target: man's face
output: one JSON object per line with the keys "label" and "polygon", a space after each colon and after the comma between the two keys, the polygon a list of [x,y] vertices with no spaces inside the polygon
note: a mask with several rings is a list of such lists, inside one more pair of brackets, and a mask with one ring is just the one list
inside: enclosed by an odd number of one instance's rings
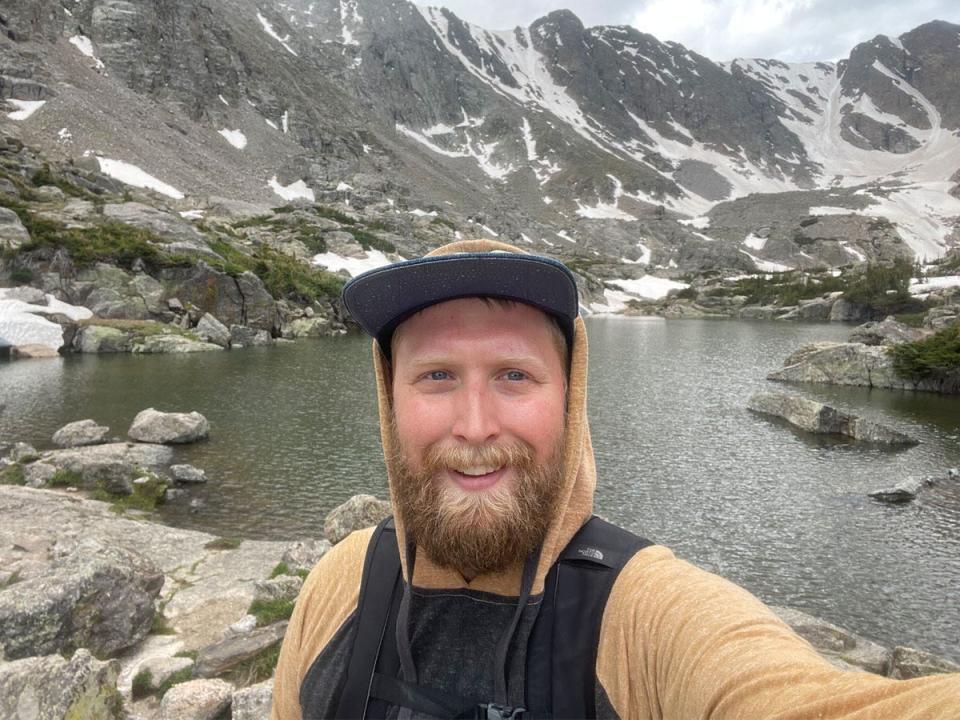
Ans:
{"label": "man's face", "polygon": [[521,303],[502,304],[471,298],[451,301],[429,307],[401,324],[393,344],[393,430],[399,451],[397,484],[398,508],[411,539],[439,564],[454,567],[469,576],[499,570],[527,556],[542,540],[552,516],[553,502],[560,484],[565,408],[566,375],[554,325],[544,313]]}

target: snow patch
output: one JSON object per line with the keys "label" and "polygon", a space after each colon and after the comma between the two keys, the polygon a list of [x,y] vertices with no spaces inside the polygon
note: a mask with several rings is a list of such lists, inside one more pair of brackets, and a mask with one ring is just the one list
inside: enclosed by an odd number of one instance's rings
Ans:
{"label": "snow patch", "polygon": [[751,233],[743,240],[743,244],[750,248],[758,251],[763,249],[767,242],[767,238],[759,237]]}
{"label": "snow patch", "polygon": [[277,176],[273,176],[268,184],[275,194],[288,201],[292,200],[303,199],[313,202],[315,201],[315,193],[302,179],[283,187],[277,180]]}
{"label": "snow patch", "polygon": [[650,275],[646,275],[640,278],[629,280],[613,280],[607,281],[607,285],[613,285],[636,298],[657,300],[666,297],[670,290],[687,288],[689,284]]}
{"label": "snow patch", "polygon": [[812,216],[846,215],[857,214],[857,210],[847,208],[828,206],[813,206],[808,209],[808,214]]}
{"label": "snow patch", "polygon": [[292,49],[288,43],[290,36],[280,37],[271,24],[259,11],[257,17],[266,33],[281,44],[291,55],[298,56],[298,54]]}
{"label": "snow patch", "polygon": [[205,215],[205,210],[195,209],[193,210],[182,211],[178,214],[182,217],[186,219],[203,219]]}
{"label": "snow patch", "polygon": [[580,200],[576,200],[578,207],[576,214],[586,218],[597,219],[613,219],[627,221],[635,221],[637,218],[622,210],[618,207],[620,198],[624,195],[623,185],[619,179],[612,175],[606,175],[614,182],[613,203],[605,203],[599,200],[597,205],[593,207],[584,206]]}
{"label": "snow patch", "polygon": [[289,111],[285,110],[282,116],[281,121],[282,129],[285,134],[289,133]]}
{"label": "snow patch", "polygon": [[18,109],[9,113],[8,118],[12,120],[20,121],[28,119],[31,116],[38,110],[46,104],[46,101],[32,101],[13,99],[11,98],[6,101]]}
{"label": "snow patch", "polygon": [[915,278],[911,280],[910,293],[914,295],[925,294],[937,289],[953,287],[960,287],[960,275],[949,276],[929,277],[921,281]]}
{"label": "snow patch", "polygon": [[698,229],[698,230],[707,229],[710,227],[710,218],[707,216],[701,216],[688,219],[682,219],[678,221],[681,224]]}
{"label": "snow patch", "polygon": [[753,255],[742,249],[738,250],[749,257],[754,263],[756,269],[762,272],[769,272],[773,273],[778,272],[786,272],[794,269],[792,267],[770,261],[763,260]]}
{"label": "snow patch", "polygon": [[380,250],[370,250],[363,253],[363,257],[346,257],[330,252],[315,255],[312,259],[313,264],[324,268],[331,272],[338,272],[345,269],[352,278],[367,271],[388,265],[393,262]]}
{"label": "snow patch", "polygon": [[69,42],[75,46],[82,54],[94,60],[96,68],[101,69],[105,67],[102,61],[96,55],[94,51],[93,44],[90,38],[81,34],[70,37]]}
{"label": "snow patch", "polygon": [[423,210],[419,208],[415,208],[415,209],[409,212],[409,214],[414,215],[418,217],[438,217],[438,212],[434,210],[429,212]]}
{"label": "snow patch", "polygon": [[63,330],[62,326],[41,316],[61,314],[75,321],[89,319],[93,314],[89,309],[61,302],[48,293],[45,297],[46,305],[40,305],[28,303],[7,297],[12,290],[0,288],[0,347],[19,346],[34,344],[42,345],[57,351],[63,344]]}
{"label": "snow patch", "polygon": [[219,131],[219,134],[225,138],[231,145],[237,149],[241,150],[245,148],[248,142],[246,137],[243,132],[238,129],[236,130],[231,130],[224,128]]}
{"label": "snow patch", "polygon": [[846,241],[839,242],[839,244],[846,252],[854,257],[857,261],[862,262],[866,262],[867,258],[864,254],[854,247],[850,245],[850,243]]}
{"label": "snow patch", "polygon": [[182,199],[184,194],[172,186],[151,175],[135,165],[123,161],[96,156],[101,172],[128,185],[152,190],[175,199]]}

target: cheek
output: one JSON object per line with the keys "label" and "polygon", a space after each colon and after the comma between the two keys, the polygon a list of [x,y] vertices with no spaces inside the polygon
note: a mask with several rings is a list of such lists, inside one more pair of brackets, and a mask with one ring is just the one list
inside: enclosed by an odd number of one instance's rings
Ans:
{"label": "cheek", "polygon": [[415,459],[410,457],[411,452],[417,455],[424,449],[444,436],[447,425],[446,414],[441,404],[398,394],[394,399],[394,415],[397,438],[408,457],[408,462]]}

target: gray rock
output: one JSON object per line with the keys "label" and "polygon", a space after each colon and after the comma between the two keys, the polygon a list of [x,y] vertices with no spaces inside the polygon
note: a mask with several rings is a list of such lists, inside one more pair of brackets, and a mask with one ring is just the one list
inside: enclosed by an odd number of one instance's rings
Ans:
{"label": "gray rock", "polygon": [[924,326],[934,331],[938,331],[960,322],[960,305],[956,304],[940,307],[936,307],[929,310],[923,319]]}
{"label": "gray rock", "polygon": [[125,443],[104,444],[44,452],[43,461],[78,475],[80,488],[91,490],[101,487],[113,493],[128,494],[132,493],[132,480],[144,470],[159,472],[169,465],[173,457],[173,450],[156,445]]}
{"label": "gray rock", "polygon": [[278,323],[276,303],[258,277],[248,272],[236,278],[211,267],[201,260],[195,266],[171,268],[162,272],[161,279],[169,288],[169,294],[177,296],[184,304],[189,304],[203,312],[209,312],[227,326],[242,325],[272,332]]}
{"label": "gray rock", "polygon": [[228,631],[228,635],[241,635],[250,633],[257,627],[257,619],[255,615],[248,614],[229,626]]}
{"label": "gray rock", "polygon": [[203,243],[203,235],[188,221],[175,214],[166,212],[144,204],[135,202],[111,203],[105,205],[103,212],[105,217],[148,230],[159,236],[167,242]]}
{"label": "gray rock", "polygon": [[128,432],[129,436],[135,440],[148,443],[169,444],[180,444],[196,442],[209,436],[209,424],[206,418],[198,412],[182,413],[167,413],[148,408],[136,416]]}
{"label": "gray rock", "polygon": [[59,356],[58,350],[47,345],[41,344],[26,344],[12,347],[11,357],[19,359],[31,359],[54,358]]}
{"label": "gray rock", "polygon": [[174,657],[157,656],[145,659],[138,667],[134,677],[143,673],[148,673],[147,689],[154,691],[158,690],[173,677],[194,666],[194,660],[189,657],[172,656]]}
{"label": "gray rock", "polygon": [[890,672],[890,677],[901,679],[908,679],[936,674],[960,672],[960,665],[927,652],[903,646],[894,647]]}
{"label": "gray rock", "polygon": [[188,464],[176,464],[169,467],[171,475],[176,482],[193,484],[198,483],[205,483],[207,479],[203,470]]}
{"label": "gray rock", "polygon": [[57,467],[51,464],[41,461],[37,461],[24,466],[24,472],[25,486],[32,488],[38,488],[46,486],[56,473]]}
{"label": "gray rock", "polygon": [[129,352],[132,346],[132,340],[127,334],[116,328],[94,325],[85,325],[80,327],[73,339],[72,347],[80,353],[106,353]]}
{"label": "gray rock", "polygon": [[287,621],[282,621],[253,631],[247,634],[228,637],[201,649],[197,658],[196,674],[201,677],[209,678],[221,675],[245,661],[257,656],[279,644],[282,640],[287,626]]}
{"label": "gray rock", "polygon": [[237,691],[233,694],[231,720],[269,720],[272,704],[273,678]]}
{"label": "gray rock", "polygon": [[239,346],[260,346],[272,344],[272,338],[267,330],[257,330],[246,326],[238,325],[232,325],[230,328],[231,341],[232,345]]}
{"label": "gray rock", "polygon": [[366,494],[357,494],[330,512],[326,517],[324,523],[324,534],[332,544],[338,543],[353,531],[373,526],[391,514],[392,510],[390,503]]}
{"label": "gray rock", "polygon": [[201,318],[196,327],[196,332],[201,338],[209,342],[225,348],[229,347],[231,339],[230,330],[222,323],[209,313],[205,313]]}
{"label": "gray rock", "polygon": [[849,337],[849,342],[874,346],[889,345],[894,345],[899,343],[918,340],[924,336],[925,332],[896,321],[891,315],[881,321],[869,322],[857,327]]}
{"label": "gray rock", "polygon": [[905,434],[882,425],[844,412],[810,399],[788,394],[760,392],[750,398],[747,409],[760,414],[781,418],[798,428],[810,433],[840,435],[867,442],[895,445],[912,445],[918,442]]}
{"label": "gray rock", "polygon": [[778,319],[785,320],[801,320],[805,321],[828,320],[834,303],[830,300],[821,298],[817,298],[809,301],[804,301],[791,311],[778,317]]}
{"label": "gray rock", "polygon": [[4,207],[0,207],[0,249],[6,248],[12,250],[17,250],[24,244],[30,241],[29,233],[23,225],[18,216],[14,211]]}
{"label": "gray rock", "polygon": [[[19,300],[26,303],[45,306],[47,303],[46,293],[41,289],[29,286],[18,286],[20,287],[9,288],[5,289],[5,295],[8,300]],[[5,210],[1,206],[0,211]]]}
{"label": "gray rock", "polygon": [[160,707],[162,720],[214,720],[230,706],[234,689],[232,685],[222,680],[198,679],[175,685],[166,693],[161,701]]}
{"label": "gray rock", "polygon": [[167,300],[168,309],[175,312],[184,312],[184,306],[178,298],[171,298]]}
{"label": "gray rock", "polygon": [[769,306],[747,306],[740,309],[738,316],[741,319],[772,320],[780,308]]}
{"label": "gray rock", "polygon": [[893,360],[885,347],[872,346],[856,343],[819,342],[805,345],[786,359],[783,368],[768,375],[768,379],[782,382],[805,383],[817,383],[939,392],[960,392],[960,387],[931,380],[914,381],[899,376],[894,369]]}
{"label": "gray rock", "polygon": [[67,424],[54,433],[52,440],[57,446],[65,448],[92,445],[103,443],[108,439],[110,430],[108,426],[101,426],[91,419],[86,419]]}
{"label": "gray rock", "polygon": [[255,582],[255,600],[273,601],[296,600],[303,585],[303,579],[295,575],[281,575],[267,580]]}
{"label": "gray rock", "polygon": [[849,302],[843,298],[839,298],[832,305],[829,317],[829,321],[842,322],[863,322],[871,319],[871,310],[867,307]]}
{"label": "gray rock", "polygon": [[103,662],[96,659],[86,649],[78,649],[69,660],[57,655],[29,658],[0,663],[0,717],[16,720],[62,720],[66,719],[89,720],[119,720],[124,717],[121,694],[116,690],[119,666],[115,660]]}
{"label": "gray rock", "polygon": [[56,653],[78,647],[86,647],[100,657],[109,657],[135,644],[149,633],[155,611],[154,602],[164,584],[163,574],[144,558],[128,550],[108,546],[88,539],[73,546],[65,555],[54,560],[48,573],[16,583],[0,593],[0,643],[9,659]]}
{"label": "gray rock", "polygon": [[47,202],[60,202],[64,200],[65,194],[60,188],[52,185],[44,185],[34,189],[34,191],[40,201]]}
{"label": "gray rock", "polygon": [[868,493],[869,497],[888,503],[897,504],[908,502],[914,499],[926,483],[922,480],[908,479],[898,483],[890,488],[875,491]]}
{"label": "gray rock", "polygon": [[186,353],[216,351],[223,350],[221,346],[211,343],[204,342],[181,335],[172,333],[146,336],[143,340],[132,345],[131,351],[135,353],[152,354]]}
{"label": "gray rock", "polygon": [[890,666],[892,654],[889,649],[830,623],[793,608],[771,606],[771,610],[799,635],[811,643],[816,650],[829,659],[836,660],[875,674],[886,675]]}
{"label": "gray rock", "polygon": [[316,564],[332,547],[330,541],[326,539],[309,539],[294,543],[284,551],[281,561],[294,571],[311,571]]}
{"label": "gray rock", "polygon": [[14,444],[9,456],[13,462],[28,463],[33,461],[39,458],[39,454],[33,446],[23,442],[18,442]]}

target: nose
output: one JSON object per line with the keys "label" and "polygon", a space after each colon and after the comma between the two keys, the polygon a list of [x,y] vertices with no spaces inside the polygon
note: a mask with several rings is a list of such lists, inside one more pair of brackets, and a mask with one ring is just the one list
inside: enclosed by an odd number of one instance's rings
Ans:
{"label": "nose", "polygon": [[452,430],[454,437],[463,442],[475,445],[480,445],[490,442],[499,436],[501,429],[495,396],[483,381],[473,381],[464,385],[458,394],[455,410],[455,418]]}

